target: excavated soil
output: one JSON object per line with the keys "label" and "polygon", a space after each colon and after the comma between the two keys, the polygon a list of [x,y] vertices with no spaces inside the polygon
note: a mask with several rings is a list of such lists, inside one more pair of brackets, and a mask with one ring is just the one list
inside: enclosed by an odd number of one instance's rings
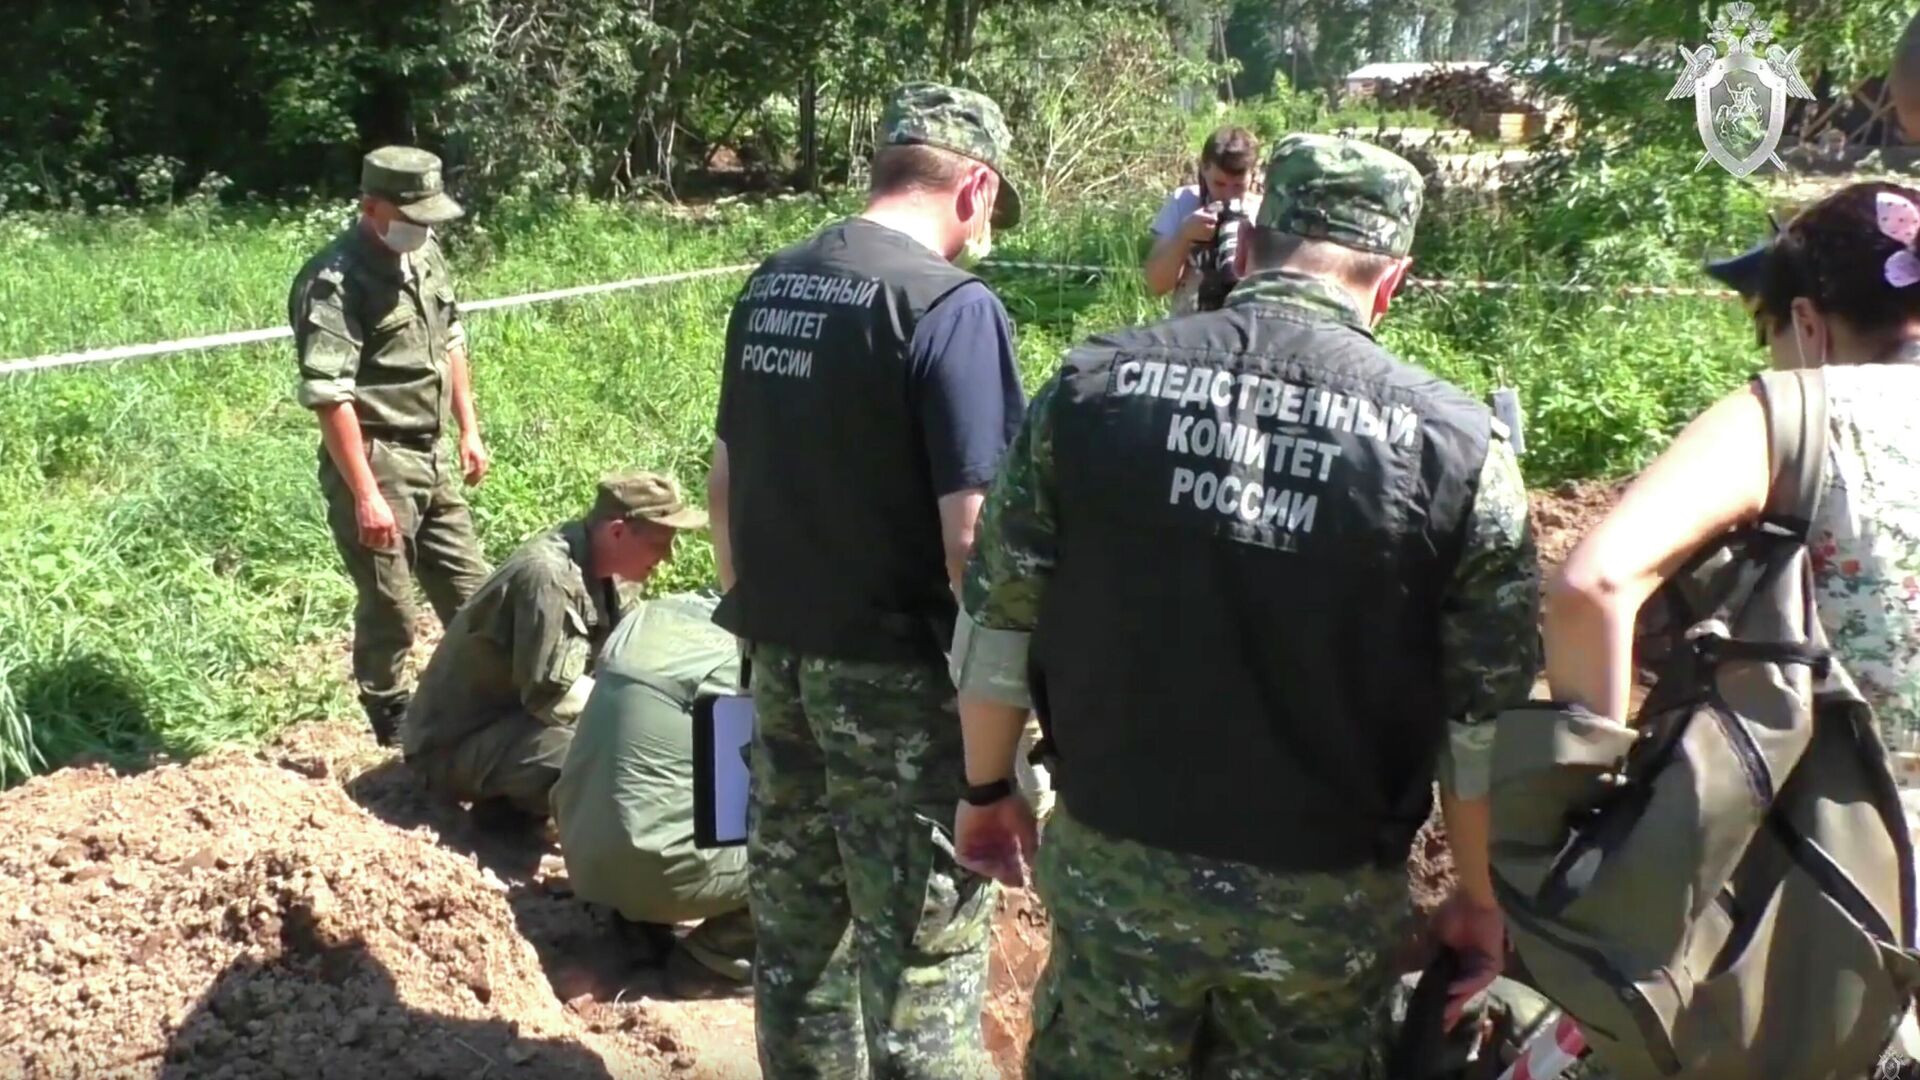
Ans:
{"label": "excavated soil", "polygon": [[[0,996],[0,1077],[146,1077],[240,1080],[305,1077],[552,1077],[561,1080],[757,1076],[750,1003],[743,997],[682,1001],[667,997],[660,970],[636,963],[612,931],[610,915],[574,898],[549,832],[499,835],[474,829],[461,809],[424,796],[406,768],[348,724],[308,724],[293,729],[263,757],[232,752],[126,777],[102,767],[69,769],[31,781],[0,798]],[[1030,989],[1044,959],[1045,917],[1025,893],[1013,893],[997,930],[986,1034],[998,1060],[1017,1077]]]}
{"label": "excavated soil", "polygon": [[[99,766],[63,770],[0,795],[0,1002],[0,1077],[152,1077],[218,1080],[387,1077],[587,1078],[756,1076],[751,1006],[744,998],[683,1001],[667,997],[658,970],[638,964],[613,934],[610,915],[574,898],[550,833],[486,834],[472,827],[462,809],[427,797],[403,764],[348,723],[296,726],[262,755],[227,752],[126,777]],[[996,928],[985,1036],[1005,1076],[1019,1076],[1031,990],[1047,958],[1047,916],[1028,893],[1008,892]],[[1533,518],[1544,564],[1555,567],[1618,496],[1614,485],[1580,484],[1534,494]],[[1452,881],[1443,838],[1432,822],[1416,844],[1408,873],[1417,908],[1431,908]]]}
{"label": "excavated soil", "polygon": [[0,1012],[0,1076],[233,1078],[521,1075],[579,1080],[666,1072],[594,1036],[553,997],[533,947],[518,935],[501,889],[472,864],[419,834],[398,832],[359,810],[340,788],[229,753],[124,779],[102,768],[72,769],[24,785],[0,802],[0,963],[8,1008]]}
{"label": "excavated soil", "polygon": [[[1620,496],[1624,483],[1591,481],[1564,484],[1552,489],[1535,491],[1530,494],[1530,516],[1544,576],[1552,574],[1563,563],[1580,540],[1603,518]],[[1430,913],[1448,895],[1454,883],[1453,870],[1437,808],[1414,842],[1409,861],[1409,885],[1416,914]],[[1417,948],[1409,953],[1409,963],[1424,963]],[[1544,696],[1544,687],[1539,687],[1535,696]]]}
{"label": "excavated soil", "polygon": [[1531,519],[1544,573],[1550,573],[1564,562],[1574,547],[1606,514],[1618,500],[1625,487],[1625,482],[1584,481],[1564,484],[1552,489],[1533,491],[1530,497]]}

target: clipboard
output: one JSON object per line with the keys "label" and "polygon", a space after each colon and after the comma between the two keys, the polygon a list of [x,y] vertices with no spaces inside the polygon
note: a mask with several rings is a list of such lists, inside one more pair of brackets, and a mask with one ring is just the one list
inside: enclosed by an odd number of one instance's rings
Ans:
{"label": "clipboard", "polygon": [[754,735],[755,717],[752,697],[746,693],[730,694],[703,693],[695,697],[693,712],[694,795],[695,845],[699,850],[744,845],[747,840],[747,811],[750,784],[746,752]]}

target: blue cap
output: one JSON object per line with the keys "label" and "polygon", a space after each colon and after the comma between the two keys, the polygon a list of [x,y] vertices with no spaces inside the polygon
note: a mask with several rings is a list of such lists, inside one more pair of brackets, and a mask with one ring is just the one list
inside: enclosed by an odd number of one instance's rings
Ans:
{"label": "blue cap", "polygon": [[1710,276],[1740,293],[1743,298],[1750,300],[1757,298],[1762,286],[1773,245],[1769,239],[1738,255],[1706,263],[1705,270]]}

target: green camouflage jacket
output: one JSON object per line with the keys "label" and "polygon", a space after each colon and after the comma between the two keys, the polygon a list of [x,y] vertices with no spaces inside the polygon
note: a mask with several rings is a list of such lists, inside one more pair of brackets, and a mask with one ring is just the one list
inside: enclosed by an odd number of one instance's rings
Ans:
{"label": "green camouflage jacket", "polygon": [[[1541,665],[1538,629],[1540,577],[1523,478],[1509,443],[1496,437],[1483,465],[1465,547],[1449,588],[1440,632],[1445,658],[1446,714],[1454,725],[1441,779],[1455,793],[1472,798],[1485,793],[1495,715],[1528,699]],[[956,672],[962,693],[1027,706],[1026,639],[1034,628],[1056,552],[1052,432],[1058,379],[1040,389],[986,499],[963,584],[961,625],[956,637]],[[1335,319],[1365,330],[1365,324],[1344,291],[1303,275],[1269,272],[1249,278],[1229,296],[1228,304],[1281,303],[1316,318]]]}
{"label": "green camouflage jacket", "polygon": [[409,255],[395,255],[369,236],[357,221],[303,266],[289,293],[289,317],[294,334],[299,372],[296,400],[306,408],[352,400],[363,430],[376,437],[434,437],[447,427],[451,412],[450,352],[465,345],[451,276],[436,240]]}
{"label": "green camouflage jacket", "polygon": [[521,547],[487,579],[456,615],[423,673],[403,723],[402,742],[407,755],[449,746],[508,714],[521,712],[549,725],[570,724],[577,718],[591,691],[600,648],[620,618],[619,597],[611,581],[595,577],[585,524],[574,521],[536,537]]}

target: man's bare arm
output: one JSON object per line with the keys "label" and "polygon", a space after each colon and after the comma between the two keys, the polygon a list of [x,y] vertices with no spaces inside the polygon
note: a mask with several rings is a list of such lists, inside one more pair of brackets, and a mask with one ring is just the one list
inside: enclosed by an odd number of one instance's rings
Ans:
{"label": "man's bare arm", "polygon": [[730,532],[730,464],[725,441],[716,439],[713,447],[712,458],[707,481],[707,501],[711,539],[719,582],[722,592],[730,591],[737,580],[734,566]]}
{"label": "man's bare arm", "polygon": [[951,586],[957,596],[960,592],[968,560],[973,548],[976,526],[985,496],[984,488],[969,488],[941,497],[938,502],[945,560]]}
{"label": "man's bare arm", "polygon": [[463,435],[477,438],[479,431],[475,401],[471,384],[470,367],[466,351],[463,346],[449,350],[449,356],[452,385],[452,410]]}
{"label": "man's bare arm", "polygon": [[1154,296],[1165,295],[1179,286],[1182,278],[1188,271],[1190,254],[1196,245],[1212,241],[1217,225],[1217,215],[1204,206],[1186,216],[1173,233],[1158,239],[1145,264],[1144,275],[1147,287]]}
{"label": "man's bare arm", "polygon": [[1159,238],[1144,265],[1144,280],[1150,294],[1156,296],[1166,295],[1178,287],[1182,276],[1186,271],[1191,244],[1178,232],[1172,235]]}

